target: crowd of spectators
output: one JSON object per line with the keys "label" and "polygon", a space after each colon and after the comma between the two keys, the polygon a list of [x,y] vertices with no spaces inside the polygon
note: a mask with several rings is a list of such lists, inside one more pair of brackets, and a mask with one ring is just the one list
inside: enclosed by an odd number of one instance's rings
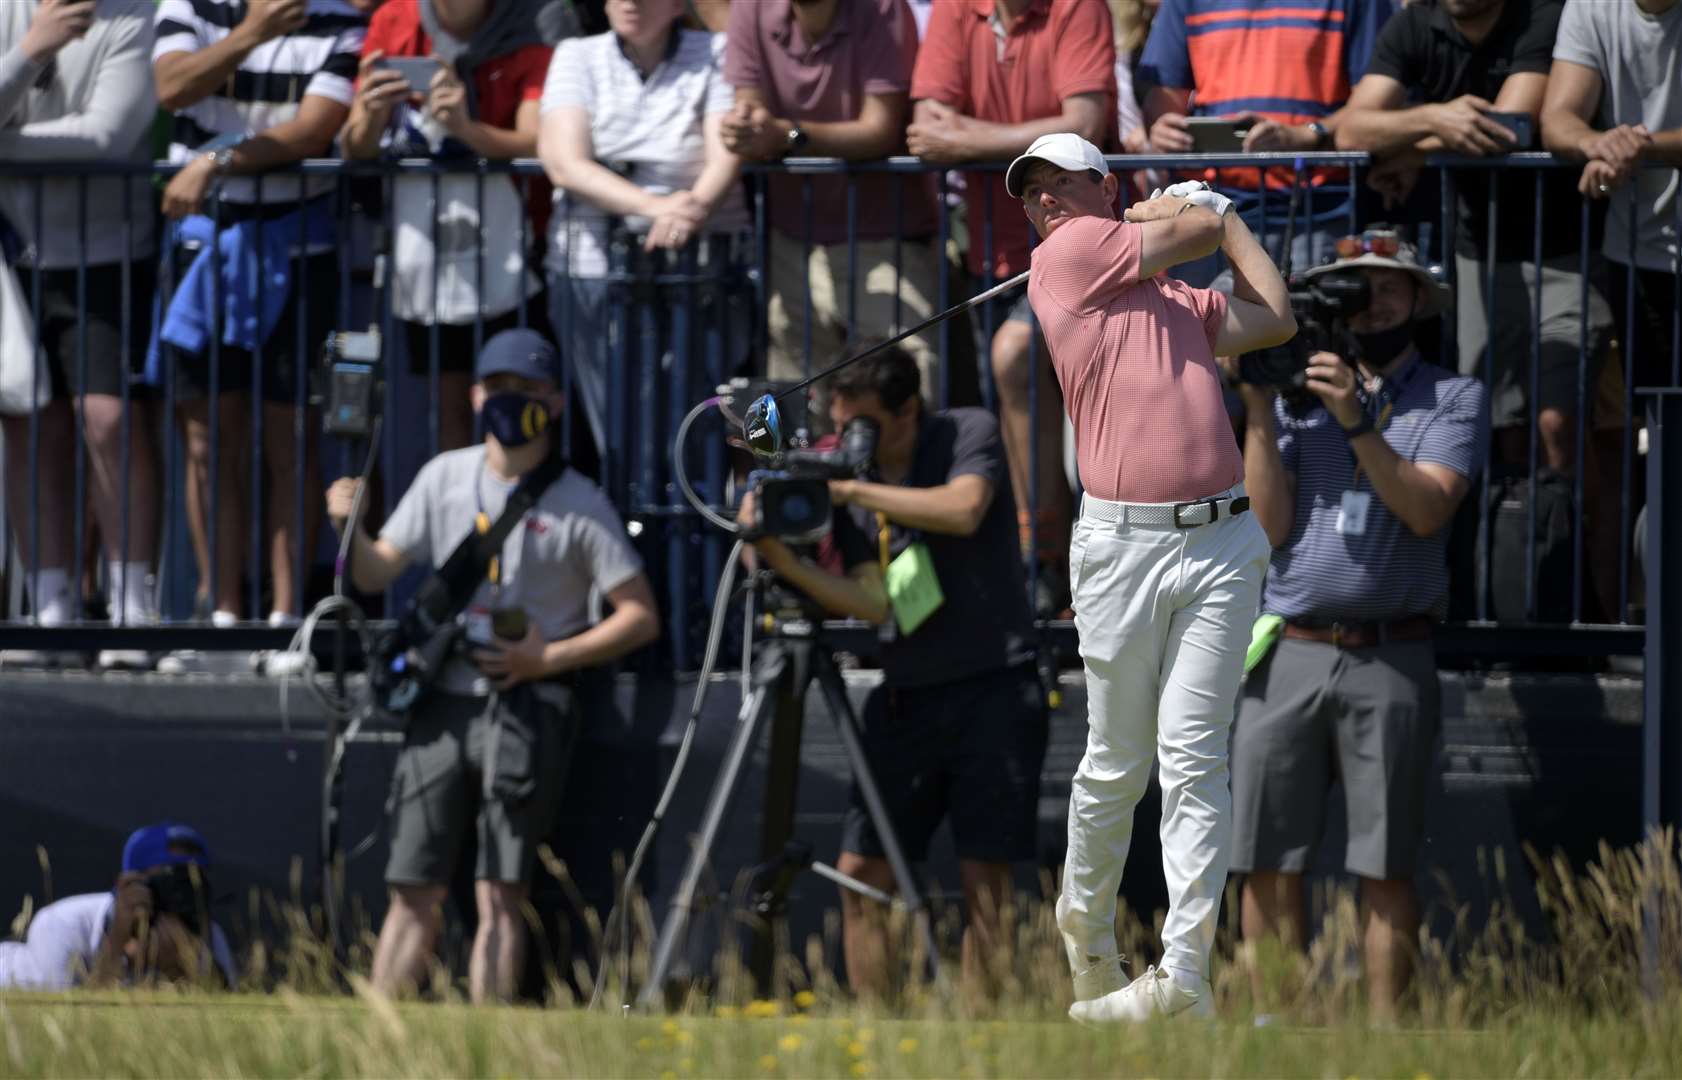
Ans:
{"label": "crowd of spectators", "polygon": [[[608,321],[608,282],[617,258],[745,265],[758,259],[742,167],[810,156],[865,162],[908,153],[951,172],[769,175],[765,355],[752,357],[746,299],[717,307],[745,366],[785,381],[935,313],[947,279],[951,302],[1029,267],[1030,230],[998,172],[967,167],[1010,159],[1041,134],[1073,130],[1111,153],[1188,153],[1200,118],[1239,119],[1245,151],[1367,150],[1374,166],[1197,170],[1228,196],[1276,260],[1300,271],[1325,262],[1356,221],[1384,213],[1454,275],[1457,296],[1438,362],[1489,381],[1495,463],[1523,464],[1535,436],[1544,468],[1567,479],[1578,469],[1578,431],[1630,356],[1636,387],[1675,383],[1676,169],[1682,155],[1682,6],[1675,0],[1379,0],[761,0],[159,0],[22,0],[0,12],[0,153],[9,161],[147,161],[154,149],[147,121],[167,113],[167,158],[179,168],[158,195],[146,178],[101,176],[79,183],[0,176],[0,243],[18,286],[9,295],[40,331],[43,383],[0,380],[7,514],[25,618],[55,626],[104,610],[116,625],[156,622],[164,424],[179,424],[199,619],[294,624],[309,604],[307,577],[320,544],[319,481],[306,370],[321,340],[349,314],[333,175],[272,171],[308,158],[540,159],[545,176],[403,176],[385,187],[391,228],[378,247],[408,372],[434,381],[438,450],[472,443],[471,361],[483,339],[528,324],[559,343],[571,410],[611,472],[615,358],[632,354]],[[1038,560],[1040,614],[1065,613],[1071,493],[1063,463],[1062,397],[1024,297],[1011,294],[973,313],[980,381],[998,410],[1026,560]],[[1428,241],[1445,208],[1415,198],[1428,153],[1489,156],[1527,147],[1582,161],[1581,170],[1452,170],[1454,233]],[[1615,454],[1586,452],[1590,565],[1618,565]],[[958,395],[937,335],[907,340],[931,403]],[[1214,257],[1176,271],[1189,282],[1231,288]],[[1613,621],[1616,587],[1602,570],[1590,594],[1594,615]],[[1134,198],[1173,178],[1140,170],[1122,180]],[[87,451],[86,508],[73,505],[79,438]],[[1583,280],[1579,192],[1596,247]],[[682,347],[656,304],[657,354]],[[112,651],[105,666],[154,666],[158,656]],[[805,419],[821,434],[830,410],[818,399]],[[1540,377],[1530,376],[1531,335],[1540,337]],[[78,552],[73,521],[100,545]],[[195,657],[176,655],[164,670],[194,670]]]}

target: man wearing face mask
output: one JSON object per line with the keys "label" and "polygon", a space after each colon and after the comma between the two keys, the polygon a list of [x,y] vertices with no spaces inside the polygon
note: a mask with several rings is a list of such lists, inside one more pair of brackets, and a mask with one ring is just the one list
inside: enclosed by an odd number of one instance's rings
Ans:
{"label": "man wearing face mask", "polygon": [[[1251,507],[1274,549],[1231,751],[1234,834],[1232,871],[1244,874],[1240,917],[1247,946],[1269,936],[1301,950],[1308,939],[1302,877],[1321,837],[1327,793],[1335,776],[1342,779],[1349,826],[1343,866],[1360,879],[1366,970],[1372,1009],[1388,1016],[1407,982],[1419,923],[1413,880],[1441,710],[1431,636],[1447,605],[1446,539],[1450,522],[1486,458],[1489,440],[1488,393],[1482,382],[1424,363],[1411,343],[1411,323],[1439,313],[1448,295],[1392,231],[1374,230],[1337,242],[1340,259],[1308,274],[1359,273],[1371,288],[1371,306],[1348,321],[1359,355],[1313,354],[1306,372],[1313,407],[1289,411],[1268,388],[1241,383],[1249,418],[1243,462]],[[1258,1001],[1265,990],[1260,973],[1252,969]],[[1279,636],[1266,656],[1256,658],[1262,643]]]}
{"label": "man wearing face mask", "polygon": [[[410,716],[391,791],[390,904],[373,961],[373,984],[385,994],[414,989],[422,979],[440,928],[441,907],[470,827],[476,835],[475,895],[479,918],[468,971],[473,1001],[510,1000],[524,963],[525,923],[521,911],[538,846],[550,829],[579,723],[570,688],[573,674],[620,657],[658,637],[658,615],[650,587],[614,508],[592,483],[569,468],[539,493],[534,508],[514,527],[461,618],[460,646]],[[358,481],[340,479],[327,493],[328,514],[337,528],[354,528],[350,572],[356,587],[370,593],[385,589],[412,562],[441,566],[469,532],[489,530],[518,484],[550,456],[562,400],[556,381],[560,358],[545,337],[529,329],[512,329],[487,340],[476,364],[472,401],[485,429],[483,444],[440,454],[424,466],[375,540],[350,521]],[[591,594],[604,597],[612,613],[591,625]]]}

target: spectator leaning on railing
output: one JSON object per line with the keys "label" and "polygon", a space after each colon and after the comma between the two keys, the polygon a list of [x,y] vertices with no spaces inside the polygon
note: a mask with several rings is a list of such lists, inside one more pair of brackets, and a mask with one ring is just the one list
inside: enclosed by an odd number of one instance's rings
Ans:
{"label": "spectator leaning on railing", "polygon": [[[40,303],[39,331],[52,393],[52,402],[38,411],[39,447],[33,458],[39,503],[31,506],[31,422],[28,414],[4,416],[7,512],[27,575],[26,590],[34,616],[43,625],[62,623],[73,615],[75,431],[78,418],[87,443],[91,505],[108,562],[110,618],[119,625],[151,622],[158,614],[150,581],[157,544],[159,493],[153,434],[155,419],[138,377],[149,332],[153,285],[154,209],[147,179],[133,178],[8,178],[0,182],[0,234],[10,230],[34,255],[15,264],[28,313]],[[151,6],[140,0],[43,0],[0,4],[0,159],[144,163],[150,158],[146,126],[156,107],[150,72]],[[101,662],[127,664],[145,660],[144,653],[106,652]],[[124,384],[130,384],[131,413],[123,417]],[[27,353],[4,362],[32,363]],[[38,268],[41,295],[33,296]],[[31,547],[38,529],[40,550]]]}
{"label": "spectator leaning on railing", "polygon": [[[1612,264],[1608,282],[1614,317],[1622,324],[1633,300],[1634,323],[1622,326],[1621,341],[1634,355],[1634,386],[1673,385],[1678,361],[1671,353],[1678,251],[1677,212],[1678,168],[1641,168],[1648,164],[1682,165],[1682,3],[1677,0],[1568,0],[1562,16],[1542,116],[1543,141],[1551,152],[1586,161],[1580,184],[1585,197],[1609,200],[1603,251]],[[1627,269],[1635,267],[1633,298],[1630,294]]]}
{"label": "spectator leaning on railing", "polygon": [[[355,100],[340,139],[344,155],[351,159],[421,157],[502,160],[536,157],[540,99],[552,52],[538,16],[562,5],[516,0],[407,0],[384,5],[374,14],[364,46]],[[522,305],[529,323],[546,324],[541,280],[528,269],[528,252],[540,246],[553,190],[544,178],[529,178],[526,207],[513,179],[496,174],[444,176],[435,189],[431,176],[400,177],[393,182],[392,303],[404,335],[411,373],[426,378],[438,366],[439,449],[456,449],[472,441],[471,361],[475,351],[475,320],[482,320],[479,341],[519,324]],[[436,57],[442,62],[428,86],[410,86],[398,72],[380,67],[386,57]],[[438,354],[432,352],[432,327],[437,326]]]}
{"label": "spectator leaning on railing", "polygon": [[[1348,820],[1344,867],[1360,879],[1369,1000],[1375,1013],[1389,1016],[1406,985],[1419,930],[1413,881],[1422,834],[1426,783],[1434,768],[1441,699],[1430,635],[1447,608],[1446,532],[1488,450],[1487,391],[1481,382],[1426,363],[1411,342],[1411,323],[1440,311],[1448,295],[1391,231],[1340,239],[1339,260],[1310,273],[1358,272],[1371,287],[1371,307],[1348,321],[1359,355],[1313,354],[1307,369],[1307,400],[1290,408],[1269,389],[1242,383],[1247,409],[1245,480],[1253,511],[1274,548],[1252,653],[1270,641],[1272,654],[1253,660],[1232,737],[1233,872],[1246,874],[1241,894],[1242,930],[1247,944],[1271,935],[1301,950],[1309,939],[1303,880],[1322,836],[1326,797],[1334,778],[1341,778]],[[1261,970],[1251,970],[1258,1001],[1266,988]]]}
{"label": "spectator leaning on railing", "polygon": [[[770,339],[768,371],[773,379],[798,379],[861,338],[887,337],[934,314],[938,298],[938,265],[929,241],[936,225],[928,190],[921,178],[860,171],[848,177],[777,175],[768,177],[771,227],[767,317]],[[774,161],[787,156],[873,160],[902,152],[917,45],[915,21],[903,0],[765,0],[733,5],[725,59],[725,77],[735,88],[735,107],[724,122],[725,147],[748,161]],[[923,400],[940,402],[939,361],[934,335],[925,333],[903,343],[921,368]],[[828,431],[828,383],[818,383],[808,418],[814,431]],[[848,183],[855,184],[857,267],[849,263]]]}
{"label": "spectator leaning on railing", "polygon": [[[1337,113],[1364,72],[1377,34],[1395,8],[1391,0],[1309,0],[1287,3],[1270,0],[1163,0],[1145,47],[1139,74],[1152,85],[1143,107],[1153,152],[1183,154],[1194,148],[1186,117],[1250,117],[1255,121],[1242,146],[1245,151],[1332,150]],[[1268,169],[1265,181],[1272,194],[1263,201],[1262,176],[1254,169],[1210,170],[1202,175],[1237,199],[1239,211],[1275,260],[1299,270],[1326,260],[1333,238],[1348,225],[1351,198],[1345,169],[1310,169],[1301,179],[1307,188],[1298,207],[1292,252],[1282,252],[1284,230],[1289,213],[1292,170]],[[1225,289],[1226,275],[1214,258],[1182,269],[1184,279]]]}
{"label": "spectator leaning on railing", "polygon": [[[906,135],[911,154],[939,164],[1003,161],[1023,152],[1038,136],[1069,130],[1102,147],[1113,143],[1116,108],[1113,25],[1103,0],[944,0],[934,6],[913,78],[914,120]],[[1018,293],[990,303],[978,316],[982,327],[992,332],[990,350],[1001,424],[1017,502],[1024,555],[1042,562],[1036,603],[1042,614],[1057,615],[1068,603],[1066,546],[1072,501],[1063,469],[1060,393],[1047,362],[1043,338],[1038,338],[1038,367],[1030,369],[1036,335],[1027,296]],[[1029,267],[1029,227],[997,172],[967,175],[968,265],[978,291],[989,276],[1001,281]],[[1037,493],[1029,475],[1030,443],[1038,439]],[[1038,379],[1038,417],[1029,416],[1029,377]]]}
{"label": "spectator leaning on railing", "polygon": [[675,250],[700,240],[700,257],[710,262],[728,260],[733,240],[748,225],[739,189],[739,161],[722,143],[722,123],[733,102],[719,64],[725,41],[718,35],[681,29],[682,0],[607,0],[608,33],[562,42],[554,52],[543,95],[538,154],[557,189],[548,256],[551,321],[564,352],[605,464],[608,396],[608,290],[610,222],[617,221],[649,251]]}
{"label": "spectator leaning on railing", "polygon": [[[241,609],[240,582],[245,560],[251,473],[247,453],[262,453],[268,476],[267,550],[274,585],[269,623],[282,626],[298,619],[305,583],[294,578],[294,557],[300,546],[306,559],[314,552],[320,505],[307,498],[302,522],[297,519],[297,484],[309,487],[318,470],[310,422],[305,424],[305,475],[297,475],[293,408],[305,392],[306,365],[338,319],[340,295],[330,177],[255,176],[262,172],[326,154],[347,116],[365,24],[357,9],[336,0],[162,0],[157,10],[153,63],[159,101],[176,115],[169,157],[181,167],[164,192],[163,211],[173,221],[176,245],[198,244],[199,254],[183,271],[160,333],[172,350],[186,438],[188,519],[199,570],[200,603],[218,626],[235,622]],[[263,398],[263,445],[251,447],[251,393]],[[210,491],[210,408],[218,413],[217,490]],[[211,335],[220,336],[217,400],[211,403]],[[215,581],[211,577],[210,517],[216,512]],[[191,667],[198,658],[177,655],[167,667]],[[218,273],[224,312],[213,311]]]}

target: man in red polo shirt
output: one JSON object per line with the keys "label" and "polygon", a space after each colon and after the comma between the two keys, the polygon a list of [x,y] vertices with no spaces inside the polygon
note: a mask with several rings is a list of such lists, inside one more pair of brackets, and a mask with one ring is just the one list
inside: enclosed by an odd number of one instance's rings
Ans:
{"label": "man in red polo shirt", "polygon": [[[1114,217],[1119,185],[1097,148],[1073,133],[1043,136],[1009,166],[1005,182],[1042,241],[1033,254],[1029,291],[1072,422],[1085,496],[1070,548],[1075,619],[1086,676],[1090,727],[1086,752],[1072,783],[1066,865],[1056,914],[1074,975],[1077,1021],[1143,1020],[1154,1014],[1212,1015],[1208,965],[1227,869],[1232,829],[1227,747],[1235,700],[1270,548],[1244,494],[1242,460],[1223,404],[1221,372],[1214,359],[1284,342],[1296,332],[1285,281],[1226,198],[1193,181],[1129,208],[1121,222]],[[1153,757],[1161,763],[1163,865],[1169,892],[1162,963],[1123,988],[1114,929],[1115,905],[1138,802],[1147,787]],[[1231,296],[1185,285],[1162,272],[1219,249],[1235,270]]]}
{"label": "man in red polo shirt", "polygon": [[[1116,111],[1113,29],[1108,8],[1101,0],[951,0],[934,5],[912,79],[913,121],[906,134],[910,152],[927,161],[953,164],[1011,159],[1041,135],[1070,130],[1101,146],[1113,142]],[[1034,549],[1055,582],[1067,578],[1062,561],[1071,497],[1062,470],[1062,429],[1056,389],[1045,365],[1031,362],[1043,343],[1031,327],[1029,305],[1019,296],[992,303],[978,313],[983,328],[991,337],[991,359],[1005,444],[1027,553]],[[1028,268],[1029,232],[996,172],[967,175],[968,269],[981,285],[1013,276]],[[1029,416],[1029,372],[1040,378],[1037,419]],[[1040,603],[1042,613],[1055,614],[1064,604],[1058,587]],[[1038,437],[1037,491],[1029,479],[1030,443]]]}

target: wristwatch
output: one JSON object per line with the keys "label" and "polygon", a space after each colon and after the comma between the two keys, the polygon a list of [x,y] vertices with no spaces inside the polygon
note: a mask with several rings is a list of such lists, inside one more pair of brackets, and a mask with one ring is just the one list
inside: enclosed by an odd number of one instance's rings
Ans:
{"label": "wristwatch", "polygon": [[786,138],[784,152],[785,156],[792,154],[804,149],[809,141],[809,137],[797,124],[792,126]]}
{"label": "wristwatch", "polygon": [[221,176],[226,174],[232,163],[235,148],[231,146],[226,146],[204,155],[212,162],[214,175]]}
{"label": "wristwatch", "polygon": [[1344,428],[1347,439],[1351,441],[1360,436],[1376,430],[1373,418],[1363,410],[1360,421],[1354,426]]}
{"label": "wristwatch", "polygon": [[1332,143],[1332,134],[1326,126],[1318,121],[1311,121],[1306,126],[1316,137],[1316,143],[1314,149],[1318,150],[1326,148]]}

